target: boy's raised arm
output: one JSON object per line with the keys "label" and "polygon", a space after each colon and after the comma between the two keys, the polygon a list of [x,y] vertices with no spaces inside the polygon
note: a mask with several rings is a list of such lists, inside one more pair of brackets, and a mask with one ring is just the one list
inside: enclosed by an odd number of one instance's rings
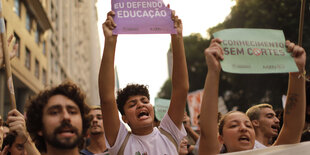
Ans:
{"label": "boy's raised arm", "polygon": [[117,35],[112,35],[112,31],[116,26],[112,18],[115,14],[112,10],[107,14],[107,18],[102,26],[105,38],[105,42],[104,49],[99,72],[99,88],[100,102],[103,115],[103,120],[106,138],[110,146],[113,146],[116,140],[117,136],[120,126],[120,122],[118,114],[118,110],[115,97],[114,90],[115,92],[114,83],[114,62],[116,45],[117,39]]}
{"label": "boy's raised arm", "polygon": [[172,88],[171,103],[168,111],[168,115],[169,115],[171,119],[178,128],[181,129],[182,125],[182,124],[186,102],[187,95],[189,87],[188,76],[186,61],[185,52],[182,33],[183,28],[182,25],[182,21],[176,16],[174,11],[172,11],[172,19],[174,22],[174,26],[177,30],[177,34],[172,34],[171,37],[172,46],[173,58],[173,62],[172,83]]}

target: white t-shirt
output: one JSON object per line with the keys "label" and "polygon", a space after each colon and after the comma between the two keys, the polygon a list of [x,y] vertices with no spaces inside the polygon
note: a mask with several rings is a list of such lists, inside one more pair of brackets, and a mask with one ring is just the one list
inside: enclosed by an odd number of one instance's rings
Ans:
{"label": "white t-shirt", "polygon": [[199,145],[200,142],[200,137],[199,137],[196,142],[196,143],[192,152],[194,155],[198,155],[199,153],[198,154],[199,148],[200,143]]}
{"label": "white t-shirt", "polygon": [[254,148],[252,149],[256,149],[267,148],[266,146],[259,142],[260,141],[255,140]]}
{"label": "white t-shirt", "polygon": [[[177,150],[175,146],[165,135],[161,134],[158,128],[154,127],[153,132],[147,135],[141,136],[136,135],[134,134],[130,134],[129,138],[124,150],[124,155],[133,155],[137,154],[146,155],[176,155],[178,154]],[[183,124],[181,130],[178,129],[171,119],[167,113],[162,120],[160,124],[160,127],[164,130],[171,134],[171,135],[176,141],[179,147],[182,138],[186,136],[186,132],[184,127]],[[118,152],[128,132],[128,131],[123,123],[121,121],[120,126],[120,127],[115,144],[111,147],[107,140],[106,141],[107,148],[109,149],[110,154],[115,155],[117,155]]]}

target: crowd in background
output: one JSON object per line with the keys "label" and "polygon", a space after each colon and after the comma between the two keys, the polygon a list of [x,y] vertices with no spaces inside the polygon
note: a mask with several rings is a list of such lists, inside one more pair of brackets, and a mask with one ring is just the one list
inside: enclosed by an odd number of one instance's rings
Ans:
{"label": "crowd in background", "polygon": [[[172,12],[172,18],[177,33],[171,35],[173,54],[172,96],[170,106],[167,113],[161,121],[156,121],[153,107],[150,102],[150,98],[147,86],[138,84],[130,84],[118,91],[116,96],[114,92],[114,60],[117,41],[117,35],[113,35],[112,31],[116,26],[113,20],[115,13],[112,11],[107,14],[107,19],[102,27],[105,37],[105,45],[99,75],[99,92],[101,101],[100,106],[90,107],[85,103],[85,95],[77,85],[69,81],[63,83],[55,87],[42,91],[28,100],[26,110],[23,114],[15,109],[11,110],[7,115],[7,120],[1,120],[0,135],[1,155],[9,154],[13,155],[24,154],[34,155],[39,154],[53,155],[58,154],[81,154],[85,155],[96,154],[133,154],[137,155],[158,154],[214,154],[264,148],[284,144],[293,144],[309,140],[310,126],[310,105],[309,101],[310,87],[304,75],[306,56],[305,49],[289,41],[285,42],[288,50],[292,54],[300,72],[289,73],[289,80],[286,105],[283,111],[277,112],[270,104],[264,103],[249,108],[246,113],[231,111],[224,115],[218,113],[218,100],[219,78],[221,70],[220,61],[224,59],[223,50],[220,45],[221,40],[217,38],[212,40],[211,44],[205,51],[205,56],[208,69],[202,102],[198,132],[192,129],[189,119],[190,114],[184,113],[189,88],[182,32],[183,28],[182,21]],[[125,123],[127,123],[130,129],[126,128]]]}

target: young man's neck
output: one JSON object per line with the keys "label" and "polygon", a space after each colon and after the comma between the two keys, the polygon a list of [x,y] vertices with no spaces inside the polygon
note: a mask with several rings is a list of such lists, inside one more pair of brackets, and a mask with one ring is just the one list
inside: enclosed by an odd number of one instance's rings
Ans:
{"label": "young man's neck", "polygon": [[79,150],[77,146],[75,148],[71,149],[61,149],[55,148],[51,146],[47,146],[47,151],[46,155],[58,155],[56,154],[61,155],[80,155]]}
{"label": "young man's neck", "polygon": [[142,136],[147,135],[153,132],[153,125],[150,126],[142,128],[136,129],[130,128],[132,129],[132,133],[136,135]]}
{"label": "young man's neck", "polygon": [[259,141],[259,142],[267,147],[271,146],[270,145],[270,142],[272,138],[269,138],[267,137],[263,134],[259,132],[256,132],[256,140]]}
{"label": "young man's neck", "polygon": [[91,135],[90,138],[90,144],[87,148],[87,150],[95,154],[99,153],[103,153],[107,148],[106,147],[104,134],[101,134],[97,135]]}

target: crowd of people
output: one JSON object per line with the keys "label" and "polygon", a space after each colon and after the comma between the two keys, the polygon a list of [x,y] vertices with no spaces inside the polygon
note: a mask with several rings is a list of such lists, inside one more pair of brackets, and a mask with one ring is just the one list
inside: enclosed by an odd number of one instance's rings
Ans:
{"label": "crowd of people", "polygon": [[206,77],[199,121],[199,132],[194,131],[191,127],[188,114],[184,113],[189,86],[187,68],[182,34],[183,28],[182,21],[172,12],[172,20],[177,33],[171,35],[171,40],[173,57],[172,88],[171,102],[168,111],[158,125],[154,125],[155,116],[147,85],[129,84],[115,94],[114,62],[117,40],[117,36],[111,32],[116,28],[113,18],[115,12],[111,11],[107,14],[107,18],[102,27],[105,38],[105,44],[99,74],[99,84],[100,106],[91,107],[86,104],[85,95],[79,87],[72,82],[67,81],[59,85],[42,91],[28,100],[25,115],[14,109],[9,112],[5,121],[1,119],[0,133],[1,155],[35,155],[39,154],[50,155],[60,154],[71,155],[90,155],[94,154],[101,155],[109,154],[114,155],[151,155],[163,155],[214,154],[264,148],[285,144],[293,144],[309,140],[310,106],[309,100],[310,87],[303,75],[306,62],[306,53],[303,48],[289,41],[285,41],[287,47],[300,71],[295,73],[289,73],[289,78],[286,103],[283,113],[283,126],[270,104],[264,103],[249,108],[246,113],[238,111],[232,111],[222,116],[218,111],[218,96],[221,68],[220,61],[224,59],[223,52],[221,45],[222,40],[216,38],[212,40],[209,47],[204,51],[208,72]]}
{"label": "crowd of people", "polygon": [[[289,78],[286,104],[284,109],[283,118],[283,125],[278,136],[279,124],[279,120],[274,117],[275,113],[270,105],[261,105],[255,106],[249,109],[246,114],[238,111],[233,111],[225,114],[221,119],[217,127],[218,95],[219,80],[221,69],[220,60],[224,59],[223,54],[223,50],[220,45],[221,40],[217,38],[212,40],[210,46],[205,51],[205,55],[208,68],[208,72],[205,83],[200,117],[201,135],[199,152],[203,154],[217,154],[221,152],[233,152],[254,149],[283,144],[294,144],[300,142],[301,137],[305,122],[306,98],[306,80],[299,75],[304,72],[306,61],[306,53],[303,48],[288,41],[285,42],[288,50],[292,55],[300,72],[298,73],[290,73]],[[269,141],[275,134],[277,138],[274,143]]]}

